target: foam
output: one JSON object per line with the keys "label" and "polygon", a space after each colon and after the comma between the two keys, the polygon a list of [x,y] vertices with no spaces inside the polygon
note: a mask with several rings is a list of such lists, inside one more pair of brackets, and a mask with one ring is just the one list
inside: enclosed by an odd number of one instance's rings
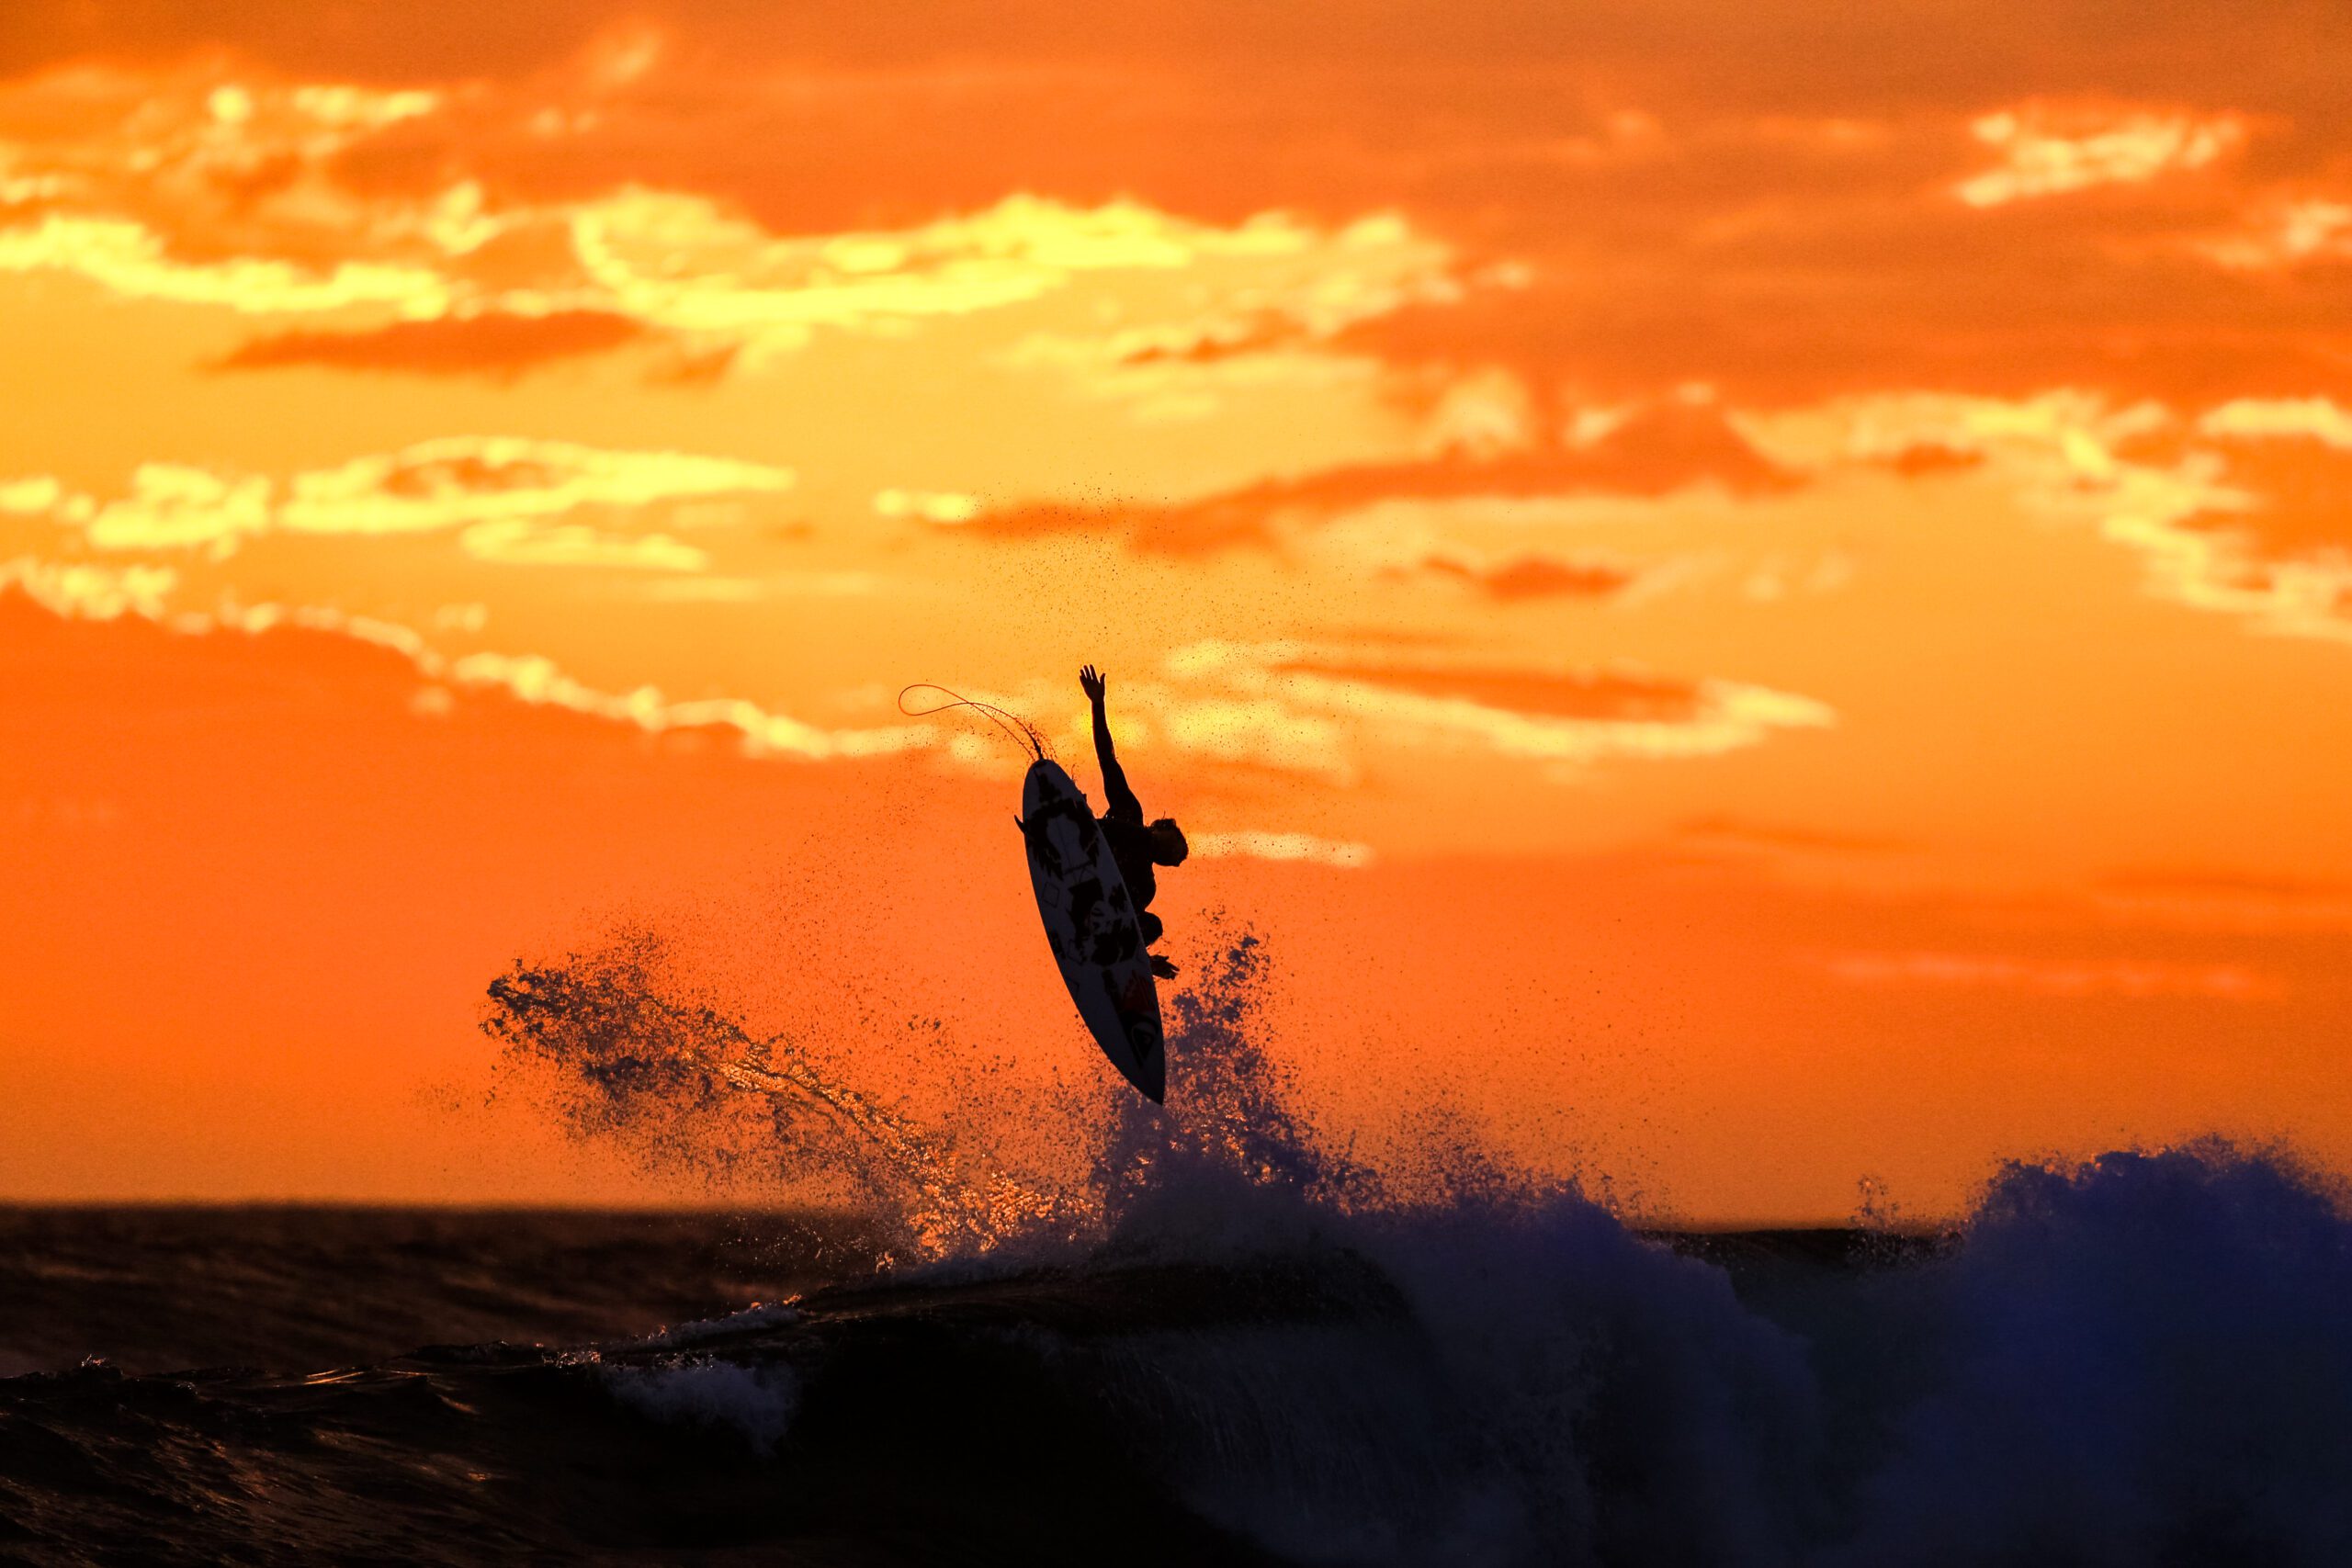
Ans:
{"label": "foam", "polygon": [[608,1366],[604,1372],[606,1388],[624,1404],[659,1421],[727,1427],[740,1434],[758,1455],[770,1456],[789,1431],[799,1401],[799,1378],[780,1362],[750,1367],[724,1359],[706,1359],[651,1368]]}

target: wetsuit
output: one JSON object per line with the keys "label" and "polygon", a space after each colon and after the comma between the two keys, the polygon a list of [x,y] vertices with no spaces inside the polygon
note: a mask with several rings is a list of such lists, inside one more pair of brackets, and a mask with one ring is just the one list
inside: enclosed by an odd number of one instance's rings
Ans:
{"label": "wetsuit", "polygon": [[1093,704],[1093,731],[1106,796],[1106,809],[1099,822],[1135,908],[1143,942],[1148,947],[1162,933],[1163,924],[1148,908],[1156,895],[1155,839],[1115,755],[1102,702]]}

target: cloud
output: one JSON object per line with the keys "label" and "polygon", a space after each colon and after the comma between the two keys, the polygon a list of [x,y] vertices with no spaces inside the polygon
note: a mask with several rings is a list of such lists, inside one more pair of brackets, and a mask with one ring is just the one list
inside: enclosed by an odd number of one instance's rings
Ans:
{"label": "cloud", "polygon": [[2168,171],[2200,169],[2242,144],[2247,132],[2244,120],[2235,115],[2029,105],[1984,116],[1971,125],[1975,138],[2001,154],[2002,164],[1956,185],[1952,193],[1969,207],[1988,208],[2106,185],[2145,183]]}
{"label": "cloud", "polygon": [[[0,566],[0,581],[24,587],[55,614],[110,619],[127,613],[163,622],[187,636],[231,631],[257,637],[283,627],[339,635],[393,651],[410,660],[424,678],[456,688],[494,691],[528,704],[558,707],[652,732],[715,728],[737,732],[747,753],[817,761],[870,758],[930,748],[941,739],[935,727],[922,724],[835,728],[813,725],[741,698],[671,701],[650,683],[619,694],[580,682],[546,655],[480,651],[450,658],[409,626],[319,606],[223,605],[211,613],[172,613],[164,600],[177,580],[170,569],[136,567],[115,571],[26,560]],[[427,699],[421,711],[442,717],[450,710],[445,702]]]}
{"label": "cloud", "polygon": [[2181,997],[2230,1001],[2267,1001],[2285,995],[2284,984],[2267,973],[2237,964],[2191,964],[2153,959],[2052,959],[2016,955],[1924,952],[1893,953],[1853,952],[1831,955],[1822,964],[1832,977],[1855,986],[2000,989],[2053,997]]}
{"label": "cloud", "polygon": [[1801,478],[1758,452],[1716,406],[1676,399],[1638,409],[1590,439],[1488,452],[1454,445],[1430,456],[1332,468],[1172,503],[1031,502],[989,510],[965,526],[968,531],[1012,539],[1069,532],[1116,532],[1138,551],[1182,556],[1273,541],[1285,520],[1311,525],[1348,511],[1398,500],[1524,499],[1598,493],[1650,497],[1710,483],[1736,495],[1767,493],[1793,488]]}
{"label": "cloud", "polygon": [[1835,712],[1815,699],[1718,679],[1687,681],[1634,671],[1495,667],[1439,660],[1425,649],[1207,640],[1177,649],[1166,660],[1175,686],[1141,694],[1180,749],[1350,781],[1368,750],[1444,751],[1473,748],[1532,762],[1578,764],[1611,757],[1694,758],[1756,744],[1776,730],[1832,727]]}
{"label": "cloud", "polygon": [[[182,581],[176,570],[166,566],[62,563],[28,556],[0,562],[0,591],[19,590],[51,613],[69,619],[112,620],[130,615],[164,625],[183,635],[266,634],[281,627],[339,635],[390,650],[408,660],[425,679],[457,688],[498,691],[526,703],[559,707],[657,733],[678,729],[714,728],[735,730],[748,753],[818,761],[872,758],[933,747],[942,739],[934,726],[921,724],[836,728],[814,725],[741,698],[670,701],[653,685],[615,694],[579,682],[547,656],[480,651],[452,658],[435,649],[424,635],[410,626],[321,606],[221,604],[209,611],[175,610],[171,602]],[[449,710],[446,699],[424,701],[419,711],[443,716]]]}
{"label": "cloud", "polygon": [[1375,857],[1371,846],[1359,842],[1329,840],[1303,833],[1240,830],[1199,834],[1189,840],[1192,854],[1204,858],[1247,857],[1279,862],[1299,862],[1346,869],[1358,869],[1371,864]]}
{"label": "cloud", "polygon": [[2198,420],[2198,428],[2206,434],[2253,438],[2305,436],[2341,449],[2352,450],[2352,411],[2322,397],[2287,400],[2236,399],[2210,410]]}
{"label": "cloud", "polygon": [[[629,181],[660,201],[702,202],[702,222],[675,220],[694,277],[661,279],[665,215],[605,209],[626,281],[658,316],[721,321],[696,353],[755,341],[752,363],[828,321],[883,333],[922,326],[820,253],[826,237],[904,238],[937,214],[985,214],[1011,192],[1090,212],[1113,193],[1222,233],[1259,213],[1405,213],[1419,243],[1460,254],[1399,293],[1370,258],[1343,263],[1329,229],[1302,255],[1261,261],[1297,274],[1080,329],[1138,378],[1084,378],[1176,412],[1203,394],[1143,389],[1275,364],[1510,365],[1546,395],[1569,387],[1614,399],[1706,378],[1747,404],[1908,384],[2007,393],[2064,384],[2209,399],[2279,385],[2346,387],[2298,312],[2263,310],[2188,246],[2245,230],[2246,264],[2333,253],[2342,119],[2326,90],[2345,55],[2290,5],[2238,7],[2224,59],[2171,23],[2101,32],[2094,7],[1953,32],[1916,6],[1832,28],[1792,11],[1677,17],[1616,3],[1571,14],[1509,6],[1437,49],[1401,21],[1369,31],[1319,4],[1248,21],[1248,58],[1204,48],[1202,30],[1059,16],[1042,28],[989,29],[919,5],[879,32],[668,6],[656,25],[598,10],[494,24],[390,12],[336,33],[220,14],[124,28],[82,20],[71,65],[0,85],[0,122],[26,146],[0,180],[80,215],[135,220],[175,256],[279,258],[323,276],[344,258],[409,264],[440,274],[458,310],[624,310],[581,263],[571,228]],[[358,90],[320,77],[435,83],[427,112],[327,113],[316,106]],[[1017,245],[947,289],[915,259],[887,287],[940,299],[1030,269],[1045,252]],[[1313,325],[1322,272],[1374,314],[1335,337]],[[1955,186],[2035,216],[1986,226]],[[253,106],[234,125],[210,112],[209,96],[232,85]],[[1353,40],[1342,57],[1306,42],[1335,28]],[[2180,103],[2181,61],[2194,54],[2196,103]],[[641,74],[615,76],[613,60],[653,60]],[[2261,130],[2260,160],[2232,158]]]}
{"label": "cloud", "polygon": [[2246,271],[2277,271],[2313,261],[2352,258],[2352,202],[2325,197],[2272,202],[2251,215],[2234,231],[2203,240],[2198,248],[2224,267]]}
{"label": "cloud", "polygon": [[54,615],[70,619],[114,620],[129,614],[161,620],[169,598],[178,585],[179,574],[169,567],[137,565],[118,568],[85,563],[63,563],[26,556],[0,562],[0,588],[18,589]]}
{"label": "cloud", "polygon": [[442,438],[292,475],[281,490],[267,475],[228,476],[186,465],[147,462],[134,469],[129,494],[99,507],[45,479],[14,481],[4,493],[18,511],[48,511],[64,521],[82,521],[89,543],[107,551],[208,548],[217,556],[232,551],[246,538],[273,531],[313,535],[405,535],[463,527],[462,547],[481,558],[542,564],[640,565],[673,570],[700,569],[704,554],[664,535],[609,536],[575,524],[553,528],[548,521],[583,509],[627,513],[664,502],[782,491],[796,482],[789,469],[736,459],[665,451],[615,451],[549,439],[469,436]]}
{"label": "cloud", "polygon": [[[1453,249],[1391,213],[1372,215],[1334,229],[1296,225],[1297,243],[1204,255],[1192,267],[1198,282],[1181,292],[1152,288],[1148,278],[1136,279],[1114,306],[1097,306],[1092,325],[1076,330],[1060,321],[1029,333],[991,358],[1004,368],[1056,371],[1090,398],[1124,404],[1136,422],[1180,423],[1212,417],[1234,400],[1280,391],[1301,395],[1372,380],[1381,367],[1339,342],[1347,329],[1412,304],[1457,299],[1478,280],[1458,276]],[[1261,214],[1241,224],[1242,231],[1267,221]]]}
{"label": "cloud", "polygon": [[130,219],[50,214],[30,228],[0,231],[0,272],[63,271],[76,273],[119,295],[221,308],[245,314],[326,312],[361,305],[388,307],[409,318],[440,315],[449,308],[453,295],[447,280],[429,269],[395,263],[345,261],[321,272],[279,260],[241,257],[211,262],[187,262],[169,256],[159,235]]}
{"label": "cloud", "polygon": [[230,549],[240,537],[266,530],[271,524],[271,481],[263,477],[225,478],[205,469],[172,463],[142,463],[133,471],[130,494],[103,506],[84,531],[91,545],[108,550],[178,549],[203,546]]}
{"label": "cloud", "polygon": [[[159,68],[66,69],[0,85],[0,130],[28,123],[40,133],[0,144],[0,192],[19,220],[0,231],[0,271],[69,270],[120,295],[258,314],[374,317],[261,338],[229,355],[222,368],[312,365],[438,373],[511,372],[656,333],[679,340],[678,377],[710,376],[802,346],[820,332],[899,336],[932,321],[1034,304],[1095,276],[1234,273],[1234,278],[1122,321],[1102,346],[1148,382],[1155,346],[1224,339],[1235,315],[1297,341],[1315,340],[1442,282],[1447,252],[1389,213],[1329,229],[1272,209],[1229,222],[1200,221],[1138,199],[1063,200],[1001,184],[982,197],[925,204],[929,221],[826,231],[797,211],[780,227],[742,200],[707,187],[714,121],[690,117],[664,151],[686,154],[662,180],[616,181],[594,145],[514,132],[534,103],[575,130],[602,124],[610,103],[659,75],[681,105],[723,102],[755,87],[730,72],[678,81],[638,39],[576,62],[579,79],[502,89],[481,82],[434,90],[277,80],[213,54]],[[639,75],[614,77],[611,59],[654,60]]]}
{"label": "cloud", "polygon": [[872,505],[876,515],[891,519],[915,518],[936,525],[954,525],[970,521],[983,510],[977,497],[962,493],[888,488],[875,493]]}
{"label": "cloud", "polygon": [[1367,663],[1306,654],[1270,661],[1265,668],[1278,675],[1298,674],[1327,681],[1370,685],[1440,700],[1455,700],[1498,711],[1589,720],[1684,723],[1697,716],[1702,699],[1700,685],[1690,682],[1627,671],[1496,669]]}
{"label": "cloud", "polygon": [[2018,400],[1913,393],[1844,400],[1751,420],[1747,427],[1765,449],[1792,466],[1820,470],[1855,462],[1876,465],[1925,442],[1978,457],[1987,482],[2004,484],[2025,503],[2054,515],[2092,521],[2106,536],[2142,554],[2151,592],[2197,608],[2242,615],[2266,632],[2352,641],[2352,415],[2328,399],[2233,399],[2193,421],[2154,400],[2120,405],[2095,393],[2064,389]]}
{"label": "cloud", "polygon": [[[1093,272],[1178,272],[1216,260],[1288,263],[1361,242],[1361,226],[1334,237],[1283,215],[1268,213],[1229,228],[1196,223],[1127,199],[1085,208],[1025,195],[1009,196],[978,211],[907,229],[782,238],[704,196],[634,187],[576,206],[568,216],[571,247],[597,299],[637,321],[683,333],[731,338],[769,349],[797,347],[816,330],[888,331],[928,318],[967,315],[1035,301]],[[1332,310],[1343,310],[1349,273],[1335,268],[1320,283]]]}
{"label": "cloud", "polygon": [[582,525],[551,524],[512,518],[476,523],[458,535],[459,547],[475,558],[500,564],[527,566],[599,567],[676,572],[702,572],[710,563],[707,553],[662,533],[624,536],[603,533]]}
{"label": "cloud", "polygon": [[739,732],[747,751],[815,761],[875,757],[930,747],[939,739],[934,727],[918,724],[862,728],[825,728],[764,708],[743,698],[670,702],[650,684],[622,694],[604,692],[578,682],[544,656],[479,652],[450,660],[420,660],[427,672],[462,686],[496,688],[528,703],[561,707],[654,732],[707,728],[729,728]]}
{"label": "cloud", "polygon": [[558,361],[600,354],[646,337],[642,323],[605,310],[564,310],[543,315],[520,315],[497,311],[420,321],[404,321],[358,332],[296,331],[248,341],[216,363],[218,368],[229,371],[307,367],[437,374],[480,373],[510,376]]}
{"label": "cloud", "polygon": [[1153,329],[1122,339],[1114,353],[1117,364],[1132,367],[1168,364],[1204,366],[1295,348],[1312,341],[1305,326],[1282,312],[1263,310],[1239,315]]}
{"label": "cloud", "polygon": [[67,493],[61,481],[52,476],[34,475],[0,482],[0,513],[22,515],[39,515],[51,513],[60,506]]}
{"label": "cloud", "polygon": [[1621,592],[1636,579],[1631,570],[1607,562],[1570,560],[1530,553],[1483,564],[1448,556],[1430,556],[1422,563],[1423,571],[1464,581],[1500,603],[1553,598],[1604,598]]}
{"label": "cloud", "polygon": [[790,469],[749,461],[668,451],[617,451],[541,438],[463,436],[443,438],[294,476],[275,523],[288,531],[330,534],[388,534],[429,531],[463,524],[553,516],[590,506],[627,511],[669,501],[786,491],[797,481]]}
{"label": "cloud", "polygon": [[2258,599],[2278,629],[2315,631],[2352,640],[2352,419],[2330,403],[2232,405],[2201,422],[2199,428],[2233,431],[2219,441],[2222,469],[2199,506],[2172,520],[2173,548],[2184,568],[2198,571],[2197,590],[2219,604]]}

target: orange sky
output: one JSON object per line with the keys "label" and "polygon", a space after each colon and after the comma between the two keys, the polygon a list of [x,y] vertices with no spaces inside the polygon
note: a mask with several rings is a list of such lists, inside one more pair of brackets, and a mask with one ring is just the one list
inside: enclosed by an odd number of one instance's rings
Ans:
{"label": "orange sky", "polygon": [[[2344,1027],[2352,963],[2352,132],[2338,109],[2352,35],[2324,5],[2234,7],[2226,34],[2102,6],[1890,6],[1866,17],[1746,5],[1007,7],[496,6],[28,3],[0,28],[0,669],[2,1196],[590,1199],[679,1195],[484,1091],[483,987],[505,967],[645,924],[876,1085],[938,1097],[986,1065],[1079,1078],[1097,1066],[1057,990],[1003,826],[1020,761],[974,726],[899,713],[900,685],[934,680],[1023,711],[1084,760],[1079,663],[1103,665],[1131,775],[1200,851],[1161,896],[1180,962],[1218,908],[1271,943],[1270,1021],[1319,1119],[1370,1130],[1439,1095],[1520,1159],[1607,1179],[1652,1213],[1705,1220],[1842,1216],[1867,1174],[1918,1213],[1954,1208],[1998,1159],[2228,1132],[2352,1165]],[[950,1040],[910,1076],[889,1042],[918,1017]]]}

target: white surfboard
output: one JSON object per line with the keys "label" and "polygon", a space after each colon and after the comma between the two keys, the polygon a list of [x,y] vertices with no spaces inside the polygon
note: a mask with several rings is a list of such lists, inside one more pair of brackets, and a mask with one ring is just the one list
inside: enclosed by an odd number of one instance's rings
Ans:
{"label": "white surfboard", "polygon": [[1031,766],[1024,781],[1021,820],[1034,886],[1051,950],[1080,1016],[1104,1053],[1131,1084],[1155,1102],[1165,1101],[1165,1054],[1159,1000],[1133,902],[1087,798],[1059,764],[1042,759]]}

